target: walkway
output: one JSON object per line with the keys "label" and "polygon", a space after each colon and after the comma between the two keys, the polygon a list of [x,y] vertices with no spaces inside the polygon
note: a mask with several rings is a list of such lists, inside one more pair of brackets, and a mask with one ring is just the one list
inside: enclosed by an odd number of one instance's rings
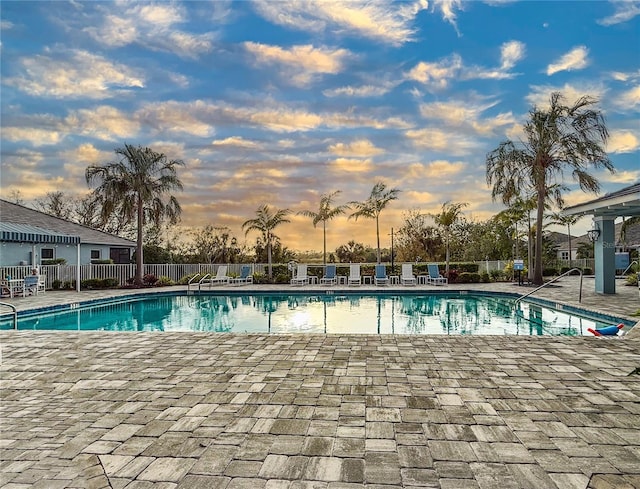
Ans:
{"label": "walkway", "polygon": [[[0,403],[0,488],[357,489],[438,488],[640,488],[640,375],[632,373],[640,366],[640,341],[590,338],[318,335],[235,335],[192,333],[137,333],[8,331],[0,332],[2,393]],[[14,300],[23,308],[33,299],[41,303],[71,296],[47,292],[43,297]],[[627,315],[639,308],[637,291],[627,287],[632,304]],[[614,300],[600,296],[600,309],[612,312]],[[568,285],[543,291],[558,296],[572,287]]]}

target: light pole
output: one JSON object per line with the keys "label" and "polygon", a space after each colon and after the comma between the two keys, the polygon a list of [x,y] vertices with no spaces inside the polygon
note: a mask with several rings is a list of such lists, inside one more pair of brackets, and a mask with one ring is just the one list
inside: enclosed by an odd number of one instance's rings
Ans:
{"label": "light pole", "polygon": [[391,230],[391,234],[390,232],[391,240],[391,272],[393,275],[394,271],[394,232],[392,227]]}

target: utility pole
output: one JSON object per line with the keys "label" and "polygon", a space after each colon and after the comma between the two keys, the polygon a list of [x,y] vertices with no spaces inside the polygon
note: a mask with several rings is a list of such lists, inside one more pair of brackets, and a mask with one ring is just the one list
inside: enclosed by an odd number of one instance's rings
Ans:
{"label": "utility pole", "polygon": [[391,240],[391,272],[393,275],[394,271],[394,232],[392,227],[391,230],[391,234],[390,232]]}

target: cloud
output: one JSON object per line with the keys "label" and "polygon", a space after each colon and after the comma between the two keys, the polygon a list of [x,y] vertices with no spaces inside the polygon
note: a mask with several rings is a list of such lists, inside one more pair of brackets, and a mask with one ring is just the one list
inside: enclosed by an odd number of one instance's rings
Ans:
{"label": "cloud", "polygon": [[81,50],[72,50],[54,56],[47,54],[33,56],[20,59],[19,63],[23,71],[21,75],[5,78],[4,83],[35,97],[50,97],[60,99],[103,99],[117,96],[136,88],[144,88],[144,77],[126,65],[114,63],[100,56]]}
{"label": "cloud", "polygon": [[70,112],[64,121],[66,127],[69,132],[73,134],[80,134],[87,136],[109,141],[114,141],[126,138],[134,137],[140,130],[140,123],[128,114],[110,106],[99,106],[89,109],[82,109]]}
{"label": "cloud", "polygon": [[271,22],[291,29],[316,32],[329,32],[343,36],[354,35],[397,46],[413,40],[414,30],[412,24],[417,14],[428,7],[427,0],[420,0],[409,3],[392,4],[384,0],[352,0],[348,2],[329,2],[321,0],[311,0],[304,2],[292,0],[275,1],[267,0],[259,0],[252,3],[259,15]]}
{"label": "cloud", "polygon": [[429,163],[414,163],[409,165],[407,169],[407,176],[411,182],[420,179],[441,178],[448,178],[462,173],[465,169],[466,165],[464,162],[460,161],[451,162],[447,160],[435,160]]}
{"label": "cloud", "polygon": [[228,147],[253,148],[251,149],[257,148],[258,145],[253,141],[247,140],[240,136],[233,136],[235,137],[230,137],[220,140],[214,140],[212,143],[213,146]]}
{"label": "cloud", "polygon": [[416,81],[435,89],[443,89],[447,87],[450,80],[456,77],[460,72],[462,68],[462,60],[459,55],[454,54],[437,62],[420,62],[405,75],[407,79]]}
{"label": "cloud", "polygon": [[44,145],[50,145],[59,143],[64,138],[64,133],[57,130],[42,129],[31,127],[13,127],[10,126],[2,128],[2,138],[12,142],[23,141],[28,141],[32,146],[37,147]]}
{"label": "cloud", "polygon": [[502,113],[485,118],[480,117],[484,112],[498,103],[494,101],[486,102],[478,102],[467,100],[457,100],[448,102],[437,102],[422,104],[420,106],[420,113],[425,119],[429,120],[442,122],[445,126],[467,128],[478,134],[487,135],[492,134],[496,128],[510,125],[515,123],[515,119],[511,112],[506,113]]}
{"label": "cloud", "polygon": [[357,173],[366,173],[370,172],[374,168],[370,159],[346,158],[338,158],[330,162],[330,166],[332,171],[336,172]]}
{"label": "cloud", "polygon": [[640,142],[637,136],[630,131],[611,131],[606,147],[607,152],[612,153],[631,153],[640,149]]}
{"label": "cloud", "polygon": [[326,97],[335,97],[339,96],[356,97],[375,97],[384,95],[397,86],[397,83],[390,82],[379,85],[364,85],[357,87],[351,86],[341,87],[333,89],[327,89],[322,92]]}
{"label": "cloud", "polygon": [[[130,3],[128,4],[100,4],[98,10],[103,21],[98,27],[87,27],[83,30],[102,45],[115,48],[137,43],[152,50],[170,52],[183,58],[194,59],[203,54],[210,52],[213,48],[212,40],[217,36],[211,32],[197,35],[180,30],[175,26],[189,21],[184,9],[178,3],[160,3],[154,4]],[[114,14],[107,9],[115,5],[131,5],[122,13]]]}
{"label": "cloud", "polygon": [[605,181],[613,183],[623,184],[627,185],[637,183],[640,179],[640,170],[635,171],[618,171],[613,174],[607,172],[604,178],[599,178],[600,181]]}
{"label": "cloud", "polygon": [[147,104],[135,112],[135,119],[149,128],[164,132],[168,131],[178,133],[184,133],[204,137],[208,137],[214,134],[215,128],[212,124],[208,123],[203,115],[206,115],[209,107],[199,101],[189,102],[185,103],[172,101]]}
{"label": "cloud", "polygon": [[589,65],[588,55],[589,51],[585,46],[578,46],[567,53],[560,57],[558,61],[549,65],[546,72],[549,76],[561,71],[569,71],[583,69]]}
{"label": "cloud", "polygon": [[517,62],[524,58],[526,50],[525,44],[521,42],[517,41],[508,41],[510,42],[503,43],[501,47],[501,70],[508,70],[514,67]]}
{"label": "cloud", "polygon": [[377,147],[367,139],[360,139],[347,144],[343,143],[339,143],[329,146],[329,151],[334,154],[342,156],[361,157],[369,157],[378,155],[384,153],[383,149]]}
{"label": "cloud", "polygon": [[628,90],[621,93],[615,98],[615,102],[616,106],[624,110],[632,110],[640,106],[640,84]]}
{"label": "cloud", "polygon": [[455,10],[462,10],[462,0],[433,0],[434,9],[438,11],[442,14],[443,19],[450,23],[456,30],[459,34],[456,22],[456,15]]}
{"label": "cloud", "polygon": [[409,130],[405,132],[405,136],[410,140],[415,147],[423,149],[427,149],[454,155],[465,155],[471,153],[473,150],[478,148],[478,143],[474,140],[459,133],[445,130],[435,127],[427,127],[415,130]]}
{"label": "cloud", "polygon": [[310,45],[299,45],[286,49],[277,46],[261,44],[252,42],[245,42],[244,47],[250,54],[254,55],[258,64],[270,66],[277,64],[283,66],[283,77],[298,86],[305,86],[314,80],[318,75],[339,73],[343,67],[344,59],[349,55],[349,51],[344,49],[338,49],[316,48]]}
{"label": "cloud", "polygon": [[631,0],[633,1],[619,1],[609,2],[616,8],[613,14],[597,21],[600,25],[609,26],[626,22],[632,19],[640,14],[640,2]]}
{"label": "cloud", "polygon": [[543,85],[537,86],[531,86],[532,92],[525,97],[528,103],[539,108],[545,109],[549,107],[549,103],[550,97],[553,92],[559,92],[564,96],[566,103],[570,104],[582,97],[587,95],[601,101],[608,90],[600,84],[589,84],[585,83],[580,85],[572,85],[568,83],[562,86]]}

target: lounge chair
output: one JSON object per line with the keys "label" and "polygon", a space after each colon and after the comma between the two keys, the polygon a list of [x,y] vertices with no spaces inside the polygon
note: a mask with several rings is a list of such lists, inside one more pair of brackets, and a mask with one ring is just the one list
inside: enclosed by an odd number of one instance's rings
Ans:
{"label": "lounge chair", "polygon": [[437,264],[428,264],[427,266],[428,270],[428,274],[426,279],[427,284],[440,285],[440,284],[445,285],[448,283],[448,279],[441,275]]}
{"label": "lounge chair", "polygon": [[41,274],[37,276],[39,277],[37,288],[37,293],[41,292],[45,293],[46,291],[46,275]]}
{"label": "lounge chair", "polygon": [[307,274],[307,264],[298,264],[296,273],[294,277],[290,281],[290,285],[305,285],[309,284],[309,278]]}
{"label": "lounge chair", "polygon": [[332,285],[336,285],[337,283],[336,269],[336,265],[327,265],[325,269],[325,275],[320,280],[320,284]]}
{"label": "lounge chair", "polygon": [[231,278],[230,280],[230,284],[235,285],[240,285],[253,283],[253,276],[251,273],[251,265],[243,265],[241,268],[241,272],[239,277]]}
{"label": "lounge chair", "polygon": [[415,286],[417,283],[416,277],[413,273],[413,268],[411,263],[402,264],[402,273],[400,279],[401,285],[411,285]]}
{"label": "lounge chair", "polygon": [[386,273],[386,266],[378,263],[375,267],[375,272],[374,281],[375,285],[389,285],[389,278]]}
{"label": "lounge chair", "polygon": [[228,284],[230,279],[227,275],[227,265],[220,265],[217,270],[216,276],[201,279],[199,283],[199,289],[207,283],[210,287],[215,284]]}
{"label": "lounge chair", "polygon": [[360,264],[350,264],[350,270],[347,283],[348,286],[353,285],[358,285],[358,286],[362,284],[362,279],[360,273]]}

